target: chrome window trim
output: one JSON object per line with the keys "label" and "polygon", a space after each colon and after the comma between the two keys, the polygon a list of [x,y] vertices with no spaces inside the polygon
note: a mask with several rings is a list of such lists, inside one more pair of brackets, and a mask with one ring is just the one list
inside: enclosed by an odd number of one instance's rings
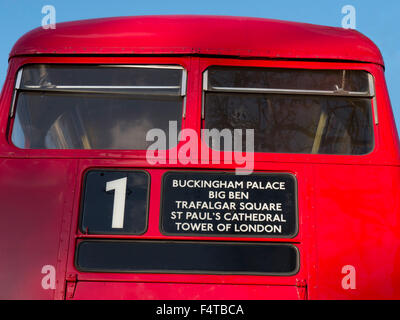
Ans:
{"label": "chrome window trim", "polygon": [[[116,65],[112,64],[108,65],[100,65],[94,64],[89,66],[97,67],[118,68],[124,67],[129,68],[140,68],[159,69],[182,70],[181,86],[173,86],[96,86],[84,85],[80,86],[62,85],[47,86],[33,85],[21,86],[23,71],[23,66],[18,70],[16,78],[11,106],[9,116],[13,117],[15,112],[16,100],[18,91],[42,91],[88,93],[113,93],[111,89],[122,90],[149,90],[149,94],[151,90],[179,90],[179,94],[171,94],[175,96],[183,96],[183,118],[186,114],[186,104],[187,82],[187,71],[184,67],[176,65]],[[80,66],[80,64],[66,64],[60,64],[66,66],[70,65]],[[131,92],[127,91],[126,93],[137,94],[137,92]],[[167,92],[166,95],[172,95]],[[115,94],[121,94],[120,92]]]}
{"label": "chrome window trim", "polygon": [[372,100],[374,117],[375,126],[379,124],[378,113],[376,97],[375,86],[375,80],[372,74],[370,73],[368,73],[369,83],[369,90],[372,96]]}
{"label": "chrome window trim", "polygon": [[150,89],[148,90],[155,89],[179,89],[182,87],[180,86],[84,86],[86,85],[78,86],[64,86],[62,85],[58,86],[59,85],[52,86],[43,86],[29,85],[22,88],[20,89],[26,89],[24,90],[35,89],[42,89],[42,91],[50,91],[54,89]]}
{"label": "chrome window trim", "polygon": [[10,115],[11,118],[14,114],[14,111],[16,102],[17,92],[20,87],[22,79],[23,68],[20,68],[17,73],[14,90],[13,89],[13,94],[11,106],[9,115]]}
{"label": "chrome window trim", "polygon": [[102,64],[96,66],[112,68],[113,67],[117,67],[122,68],[120,67],[133,68],[140,68],[159,69],[169,69],[174,70],[172,69],[179,70],[186,70],[184,67],[176,65],[146,65],[128,64],[129,65],[123,64],[120,65],[116,64],[109,64],[107,65]]}
{"label": "chrome window trim", "polygon": [[228,92],[251,93],[265,93],[288,94],[311,95],[317,95],[342,96],[349,97],[347,96],[366,97],[373,97],[367,92],[354,92],[339,90],[333,90],[329,91],[325,90],[311,90],[289,89],[282,89],[258,88],[224,87],[210,87],[212,88],[206,91],[221,92]]}
{"label": "chrome window trim", "polygon": [[376,96],[374,96],[372,100],[373,107],[374,119],[375,125],[378,125],[379,123],[378,113],[377,102]]}
{"label": "chrome window trim", "polygon": [[183,110],[182,117],[185,118],[186,118],[186,102],[187,84],[187,70],[183,68],[182,71],[182,76],[181,91],[181,95],[183,98]]}
{"label": "chrome window trim", "polygon": [[205,92],[208,91],[208,70],[205,70],[203,73],[203,82],[202,87],[203,85],[202,96],[201,114],[201,119],[204,120],[205,118]]}

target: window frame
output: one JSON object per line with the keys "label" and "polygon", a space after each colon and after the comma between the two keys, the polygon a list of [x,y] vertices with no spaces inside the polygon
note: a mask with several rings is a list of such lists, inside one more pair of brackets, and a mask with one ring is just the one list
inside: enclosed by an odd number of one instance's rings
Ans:
{"label": "window frame", "polygon": [[[290,156],[297,155],[318,156],[337,157],[335,156],[354,157],[363,157],[369,155],[375,151],[377,143],[376,138],[375,127],[379,124],[378,111],[376,99],[376,92],[375,77],[369,70],[348,68],[313,68],[295,67],[260,66],[225,64],[208,64],[202,72],[201,101],[201,128],[205,129],[205,108],[206,92],[219,93],[238,93],[255,94],[259,93],[264,94],[290,95],[305,96],[324,96],[339,97],[362,98],[369,98],[371,107],[370,113],[371,135],[372,142],[369,152],[361,154],[336,154],[314,153],[297,153],[261,151],[255,151],[254,155],[264,155],[273,154]],[[230,68],[278,69],[295,70],[309,70],[330,71],[334,70],[347,71],[365,71],[368,75],[368,92],[355,92],[339,90],[315,90],[293,89],[260,88],[224,87],[209,87],[208,70],[213,67]],[[230,151],[218,150],[212,149],[202,137],[202,143],[204,143],[214,152],[228,152]],[[237,152],[232,150],[231,152]]]}
{"label": "window frame", "polygon": [[[63,86],[49,87],[21,88],[24,67],[32,65],[39,65],[43,64],[50,65],[93,67],[118,68],[124,67],[129,68],[167,69],[176,70],[182,70],[181,84],[179,94],[172,96],[182,97],[181,127],[177,130],[184,128],[184,120],[186,116],[188,69],[181,64],[161,64],[131,63],[127,64],[101,63],[90,63],[80,62],[65,63],[61,62],[51,63],[44,61],[45,62],[29,63],[25,64],[19,67],[16,73],[15,82],[13,89],[11,104],[8,117],[11,120],[9,124],[8,141],[13,147],[19,150],[29,151],[34,150],[39,150],[43,152],[51,151],[58,152],[63,151],[88,152],[92,151],[123,152],[146,152],[146,149],[76,149],[72,148],[68,149],[38,148],[21,148],[15,145],[12,139],[16,115],[16,110],[18,102],[18,96],[20,92],[36,92],[69,93],[89,93],[85,91],[78,90],[88,86]],[[164,88],[168,90],[172,88],[165,86],[148,86],[144,87],[138,86],[130,86],[127,89],[135,88],[152,90]],[[119,88],[122,86],[91,86],[87,89],[100,89]],[[122,93],[108,92],[106,93],[117,96]],[[166,148],[166,151],[178,147]],[[95,90],[90,93],[97,93]],[[132,92],[132,97],[136,94]],[[105,92],[98,91],[100,94]]]}

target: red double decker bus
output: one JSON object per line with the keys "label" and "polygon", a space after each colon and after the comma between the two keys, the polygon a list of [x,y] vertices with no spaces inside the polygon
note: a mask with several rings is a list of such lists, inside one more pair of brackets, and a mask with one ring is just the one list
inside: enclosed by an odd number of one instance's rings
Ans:
{"label": "red double decker bus", "polygon": [[145,16],[100,19],[60,23],[53,29],[36,28],[19,39],[10,53],[9,67],[0,102],[0,298],[8,299],[400,299],[400,153],[399,142],[384,76],[384,63],[378,48],[367,38],[355,30],[255,18],[204,16]]}

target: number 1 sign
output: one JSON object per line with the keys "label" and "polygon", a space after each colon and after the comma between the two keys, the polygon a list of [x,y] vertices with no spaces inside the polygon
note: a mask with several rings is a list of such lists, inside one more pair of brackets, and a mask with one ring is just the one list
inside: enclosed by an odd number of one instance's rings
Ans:
{"label": "number 1 sign", "polygon": [[81,215],[80,228],[82,232],[90,234],[132,234],[136,235],[144,233],[147,228],[149,181],[149,177],[147,173],[143,171],[92,170],[86,173],[81,208]]}

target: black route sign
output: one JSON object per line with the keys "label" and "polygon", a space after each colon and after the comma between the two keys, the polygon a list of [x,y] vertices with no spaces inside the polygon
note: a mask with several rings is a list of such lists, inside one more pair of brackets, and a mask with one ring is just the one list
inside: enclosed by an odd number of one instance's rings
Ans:
{"label": "black route sign", "polygon": [[282,173],[260,173],[249,175],[238,175],[222,172],[214,173],[204,172],[167,172],[163,178],[161,212],[161,230],[163,234],[176,235],[260,236],[265,237],[294,237],[298,232],[297,211],[297,183],[294,175]]}

